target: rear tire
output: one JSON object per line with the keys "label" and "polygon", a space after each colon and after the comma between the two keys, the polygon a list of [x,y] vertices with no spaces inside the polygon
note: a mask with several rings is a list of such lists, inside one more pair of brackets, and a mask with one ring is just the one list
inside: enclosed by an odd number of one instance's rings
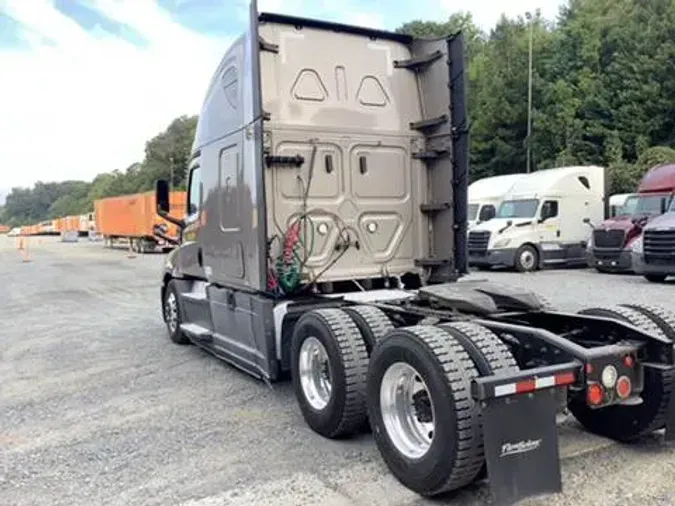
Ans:
{"label": "rear tire", "polygon": [[[452,334],[469,354],[481,377],[518,372],[520,369],[510,349],[495,333],[483,326],[470,322],[454,322],[439,326]],[[485,462],[475,479],[480,480],[487,477],[487,467]]]}
{"label": "rear tire", "polygon": [[365,305],[359,305],[357,306],[351,306],[343,307],[342,310],[350,316],[360,331],[365,343],[367,351],[369,355],[377,341],[381,340],[390,331],[394,329],[394,325],[385,313],[377,307]]}
{"label": "rear tire", "polygon": [[184,334],[180,328],[182,321],[180,301],[179,295],[174,281],[172,279],[167,285],[162,306],[164,319],[170,339],[176,344],[182,345],[186,345],[191,343],[188,337]]}
{"label": "rear tire", "polygon": [[638,311],[651,319],[653,323],[657,325],[668,338],[675,341],[675,312],[658,305],[634,304],[622,304],[620,305]]}
{"label": "rear tire", "polygon": [[535,272],[539,267],[539,255],[536,249],[532,245],[526,244],[518,248],[515,255],[515,269],[519,272]]}
{"label": "rear tire", "polygon": [[340,309],[331,308],[310,311],[302,316],[296,323],[292,337],[291,364],[292,381],[296,397],[304,419],[312,430],[327,438],[336,438],[349,436],[360,431],[367,421],[366,400],[366,378],[368,366],[368,356],[365,343],[358,328],[349,315]]}
{"label": "rear tire", "polygon": [[[582,398],[572,398],[568,406],[575,418],[590,432],[622,442],[631,442],[665,427],[666,423],[672,386],[675,379],[673,371],[661,371],[645,367],[644,382],[644,389],[642,393],[643,402],[638,405],[616,405],[592,410]],[[610,318],[629,323],[640,329],[665,337],[664,333],[654,321],[643,313],[628,307],[615,306],[617,307],[598,307],[581,310],[577,313]]]}
{"label": "rear tire", "polygon": [[372,351],[368,374],[367,398],[369,419],[378,449],[387,466],[397,479],[408,488],[424,496],[432,496],[465,486],[476,479],[484,463],[483,443],[479,409],[470,394],[471,383],[479,374],[469,355],[452,335],[438,327],[426,326],[413,326],[392,330],[386,339],[379,341]]}

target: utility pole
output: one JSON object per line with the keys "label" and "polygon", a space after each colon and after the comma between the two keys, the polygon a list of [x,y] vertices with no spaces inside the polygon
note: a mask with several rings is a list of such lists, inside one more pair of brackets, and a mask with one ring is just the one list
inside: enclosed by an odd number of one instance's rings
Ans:
{"label": "utility pole", "polygon": [[526,172],[530,174],[531,168],[531,141],[532,119],[532,91],[533,69],[533,22],[531,13],[528,11],[525,16],[529,23],[529,57],[528,80],[528,101],[527,124],[526,151]]}
{"label": "utility pole", "polygon": [[173,155],[169,155],[170,167],[170,190],[173,190],[174,182],[174,170]]}

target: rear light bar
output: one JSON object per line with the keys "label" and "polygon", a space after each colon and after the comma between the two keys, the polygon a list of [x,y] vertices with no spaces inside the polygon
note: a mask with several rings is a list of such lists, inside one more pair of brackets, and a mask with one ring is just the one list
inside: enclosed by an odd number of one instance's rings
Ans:
{"label": "rear light bar", "polygon": [[502,385],[496,386],[494,396],[499,397],[516,394],[531,392],[536,390],[558,386],[568,385],[574,383],[576,378],[574,372],[566,372],[556,374],[528,379]]}
{"label": "rear light bar", "polygon": [[473,381],[472,388],[472,396],[478,400],[485,400],[491,398],[498,398],[533,392],[540,390],[570,385],[575,383],[583,368],[581,363],[573,361],[566,363],[540,367],[508,374],[482,377]]}

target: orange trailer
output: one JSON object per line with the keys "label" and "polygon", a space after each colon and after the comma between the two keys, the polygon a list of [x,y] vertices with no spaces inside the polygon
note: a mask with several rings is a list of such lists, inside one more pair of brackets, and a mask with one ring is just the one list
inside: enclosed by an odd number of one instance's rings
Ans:
{"label": "orange trailer", "polygon": [[[158,216],[155,195],[155,191],[137,194],[112,197],[98,200],[94,202],[96,230],[103,238],[106,246],[112,246],[118,239],[128,239],[133,250],[142,253],[160,248],[165,249],[172,248],[170,244],[154,235],[154,228],[157,224],[166,226],[165,235],[172,237],[177,237],[179,233],[178,227]],[[170,195],[171,214],[178,217],[185,214],[187,203],[187,194],[183,191],[174,191]]]}
{"label": "orange trailer", "polygon": [[58,219],[56,224],[56,228],[61,237],[61,240],[65,242],[76,242],[79,235],[79,216],[74,216],[66,216]]}
{"label": "orange trailer", "polygon": [[57,233],[62,233],[65,227],[65,222],[66,218],[62,217],[55,220],[55,226],[54,228]]}
{"label": "orange trailer", "polygon": [[59,232],[79,232],[79,216],[67,216],[60,219],[61,223],[61,227]]}
{"label": "orange trailer", "polygon": [[0,225],[0,234],[4,234],[9,233],[10,229],[10,226]]}
{"label": "orange trailer", "polygon": [[26,236],[28,236],[39,235],[40,231],[40,225],[30,225],[28,226],[23,226],[21,229],[21,235]]}

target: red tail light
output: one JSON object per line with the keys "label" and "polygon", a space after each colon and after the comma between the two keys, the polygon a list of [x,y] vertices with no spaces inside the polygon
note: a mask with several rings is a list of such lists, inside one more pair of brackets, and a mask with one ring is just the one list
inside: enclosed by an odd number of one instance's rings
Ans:
{"label": "red tail light", "polygon": [[631,382],[629,378],[625,376],[621,376],[617,381],[616,387],[616,391],[619,398],[624,399],[630,396],[632,390],[632,386]]}
{"label": "red tail light", "polygon": [[589,386],[587,392],[587,402],[591,405],[595,406],[599,405],[603,402],[604,398],[604,391],[602,387],[598,383],[594,383]]}

